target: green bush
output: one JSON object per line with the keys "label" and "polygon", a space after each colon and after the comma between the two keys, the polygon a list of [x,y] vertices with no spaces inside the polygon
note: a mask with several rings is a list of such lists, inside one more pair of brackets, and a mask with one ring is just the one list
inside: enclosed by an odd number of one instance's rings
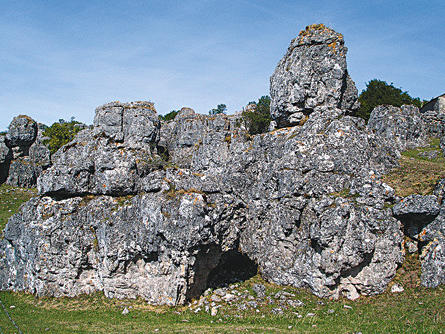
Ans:
{"label": "green bush", "polygon": [[75,136],[81,129],[78,125],[82,123],[72,120],[68,122],[60,120],[44,130],[43,136],[49,138],[44,140],[44,144],[48,146],[51,152],[54,153],[64,145],[71,141]]}
{"label": "green bush", "polygon": [[225,104],[219,104],[218,103],[217,108],[212,109],[209,111],[209,115],[224,114],[226,113],[227,108]]}
{"label": "green bush", "polygon": [[176,117],[180,110],[172,110],[172,111],[168,113],[165,115],[159,115],[159,119],[164,121],[168,121],[172,120]]}
{"label": "green bush", "polygon": [[251,102],[248,104],[255,104],[256,106],[254,111],[248,110],[242,112],[242,117],[247,128],[249,132],[249,134],[253,135],[263,133],[268,131],[269,125],[271,120],[270,113],[270,104],[271,100],[269,96],[263,96],[256,102]]}
{"label": "green bush", "polygon": [[405,104],[412,104],[420,108],[422,105],[420,98],[412,98],[406,91],[404,92],[399,88],[394,87],[392,83],[388,84],[384,81],[373,79],[367,83],[366,89],[361,92],[358,99],[361,105],[358,114],[358,116],[366,120],[368,120],[372,111],[376,106],[385,104],[399,107]]}

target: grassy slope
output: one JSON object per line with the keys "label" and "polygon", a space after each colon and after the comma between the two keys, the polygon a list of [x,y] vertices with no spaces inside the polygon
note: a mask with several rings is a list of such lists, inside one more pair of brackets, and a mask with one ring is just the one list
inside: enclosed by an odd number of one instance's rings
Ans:
{"label": "grassy slope", "polygon": [[[395,169],[383,177],[383,181],[395,189],[397,195],[404,197],[413,194],[423,194],[421,195],[431,194],[437,181],[442,178],[445,178],[445,159],[443,156],[439,146],[439,139],[435,138],[430,140],[430,142],[428,146],[421,148],[414,149],[403,152],[400,161],[400,167]],[[437,150],[438,154],[437,158],[430,160],[422,156],[423,153],[432,152]]]}
{"label": "grassy slope", "polygon": [[0,187],[0,232],[3,231],[9,217],[16,213],[21,205],[35,195],[36,191],[33,189],[26,189],[9,186],[3,183]]}
{"label": "grassy slope", "polygon": [[[140,300],[109,300],[99,293],[93,295],[74,298],[39,298],[23,293],[0,292],[0,299],[5,305],[11,316],[24,333],[145,333],[149,332],[174,333],[283,333],[291,332],[346,333],[360,332],[364,333],[387,332],[420,333],[441,333],[445,331],[445,288],[427,289],[419,285],[419,263],[417,255],[408,255],[394,280],[405,287],[405,292],[398,294],[387,293],[372,297],[362,297],[354,302],[346,300],[322,300],[303,290],[289,287],[280,287],[264,282],[258,275],[242,283],[237,291],[249,290],[253,296],[251,286],[255,283],[263,283],[267,288],[267,294],[271,296],[283,289],[296,295],[293,299],[299,299],[305,303],[304,307],[287,308],[283,315],[272,314],[271,309],[281,306],[277,300],[270,304],[266,302],[258,303],[258,312],[252,309],[239,311],[236,304],[225,306],[219,309],[217,316],[213,317],[203,311],[196,313],[186,307],[152,307]],[[6,220],[35,192],[1,185],[0,190],[0,230],[2,230]],[[404,153],[401,163],[401,170],[394,171],[390,176],[394,186],[398,182],[406,182],[410,191],[418,191],[421,187],[411,184],[416,183],[419,177],[409,177],[405,179],[397,179],[397,174],[406,177],[405,157],[409,165],[417,172],[421,165],[413,162],[408,155],[414,155],[415,162],[422,160],[418,157],[416,151]],[[0,312],[0,333],[13,333],[18,332],[1,309]],[[443,160],[427,162],[426,168],[431,172],[432,167],[442,170]],[[122,316],[122,311],[125,306],[130,309],[130,313]],[[438,179],[438,174],[423,176],[429,179]],[[431,192],[431,186],[422,186],[425,192]],[[402,187],[397,190],[399,194],[407,187]],[[316,316],[306,316],[313,312]],[[345,309],[344,305],[353,306]]]}

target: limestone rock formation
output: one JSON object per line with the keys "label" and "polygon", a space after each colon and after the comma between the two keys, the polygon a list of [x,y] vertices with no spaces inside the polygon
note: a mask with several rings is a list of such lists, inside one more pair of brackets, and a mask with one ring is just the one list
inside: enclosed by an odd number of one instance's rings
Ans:
{"label": "limestone rock formation", "polygon": [[422,107],[420,111],[424,120],[427,125],[429,134],[431,136],[437,137],[441,137],[445,136],[445,94],[444,94],[433,99],[427,103]]}
{"label": "limestone rock formation", "polygon": [[359,107],[357,100],[357,90],[347,71],[346,57],[347,49],[342,35],[321,24],[308,26],[305,30],[301,31],[298,37],[292,40],[286,54],[280,62],[270,80],[271,112],[272,119],[281,127],[298,124],[304,120],[306,116],[312,112],[318,107],[325,107],[345,109],[352,113]]}
{"label": "limestone rock formation", "polygon": [[384,139],[398,151],[402,151],[425,145],[427,144],[427,127],[420,114],[418,108],[412,105],[404,105],[400,108],[388,105],[379,105],[372,111],[367,125],[368,129],[376,133]]}
{"label": "limestone rock formation", "polygon": [[[188,168],[138,162],[138,159],[155,159],[156,132],[151,137],[155,140],[133,151],[128,148],[125,133],[135,133],[136,129],[127,131],[124,124],[119,131],[109,126],[116,121],[107,121],[105,129],[99,120],[94,129],[80,132],[75,140],[59,151],[54,165],[43,173],[38,181],[41,196],[28,203],[9,223],[0,246],[1,256],[0,282],[2,289],[25,289],[36,293],[59,296],[101,290],[111,297],[143,297],[152,303],[171,304],[182,303],[204,291],[226,261],[235,258],[254,263],[265,278],[273,282],[311,288],[315,294],[325,297],[345,295],[351,298],[383,291],[403,259],[401,245],[403,235],[399,223],[385,207],[385,202],[394,200],[392,189],[378,181],[378,176],[396,163],[393,155],[378,143],[378,138],[366,131],[363,120],[347,116],[340,110],[325,110],[312,113],[304,126],[280,130],[261,136],[249,137],[236,127],[230,132],[230,119],[226,116],[189,116],[176,120],[176,130],[197,123],[201,129],[193,140],[201,138],[201,146],[195,150]],[[170,150],[173,157],[182,149],[177,147]],[[188,132],[176,131],[175,140]],[[97,114],[106,114],[103,107],[97,109]],[[224,145],[223,151],[216,150],[218,145]],[[159,129],[149,124],[148,129]]]}
{"label": "limestone rock formation", "polygon": [[6,144],[5,136],[0,136],[0,183],[3,183],[6,179],[8,175],[8,171],[10,162],[12,158],[12,152],[11,150]]}
{"label": "limestone rock formation", "polygon": [[422,196],[420,195],[412,195],[400,200],[393,208],[394,216],[400,220],[404,226],[405,234],[420,244],[421,248],[419,251],[421,263],[421,283],[427,287],[436,287],[441,284],[445,284],[445,201],[443,201],[445,179],[442,179],[437,185],[433,195]]}
{"label": "limestone rock formation", "polygon": [[0,183],[6,182],[10,185],[22,187],[31,187],[35,186],[38,177],[42,171],[48,167],[51,163],[50,150],[42,143],[42,137],[43,125],[37,123],[31,118],[25,115],[21,115],[14,118],[10,124],[6,135],[0,142]]}
{"label": "limestone rock formation", "polygon": [[64,146],[54,155],[52,167],[45,171],[39,179],[37,185],[40,193],[54,193],[60,196],[71,196],[79,194],[110,194],[119,195],[132,194],[141,191],[159,190],[159,181],[153,173],[163,161],[156,155],[156,146],[159,139],[159,130],[160,124],[152,102],[143,102],[125,103],[113,102],[97,108],[92,131],[88,129],[79,132],[73,141]]}
{"label": "limestone rock formation", "polygon": [[[38,177],[39,196],[26,203],[8,223],[0,244],[0,289],[25,290],[41,295],[71,296],[100,290],[108,297],[127,298],[142,297],[152,304],[176,305],[198,296],[209,287],[215,287],[229,279],[248,277],[258,272],[269,282],[307,288],[320,297],[345,297],[352,298],[384,292],[403,260],[404,231],[416,238],[425,254],[422,266],[425,285],[434,285],[433,275],[442,271],[443,255],[440,241],[442,202],[445,180],[432,196],[407,198],[402,203],[392,188],[381,181],[381,176],[397,165],[400,150],[420,144],[423,134],[416,132],[420,123],[411,123],[405,118],[418,112],[405,107],[393,113],[387,112],[389,120],[379,119],[375,113],[373,123],[367,127],[362,119],[351,116],[355,107],[354,89],[347,76],[344,46],[340,35],[327,28],[316,26],[299,35],[283,62],[295,60],[291,76],[274,73],[271,86],[274,117],[281,126],[295,123],[290,120],[302,111],[305,118],[302,124],[251,137],[240,124],[238,115],[200,115],[184,107],[174,120],[160,123],[151,102],[111,103],[97,108],[93,128],[84,130],[54,155],[54,164]],[[295,90],[274,90],[282,83],[286,88],[291,80],[298,83]],[[314,86],[302,84],[309,77],[314,79]],[[310,63],[308,55],[319,61]]]}
{"label": "limestone rock formation", "polygon": [[14,158],[21,157],[19,156],[27,155],[29,148],[35,140],[37,136],[37,123],[31,118],[25,115],[19,115],[13,119],[8,128],[8,131],[6,135],[6,141],[9,147],[14,148]]}

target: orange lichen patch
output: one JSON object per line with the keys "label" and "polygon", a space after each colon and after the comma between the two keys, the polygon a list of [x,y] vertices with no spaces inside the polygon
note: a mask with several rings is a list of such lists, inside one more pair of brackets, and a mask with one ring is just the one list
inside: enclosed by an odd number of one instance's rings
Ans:
{"label": "orange lichen patch", "polygon": [[336,52],[337,54],[337,42],[335,41],[333,42],[329,44],[328,43],[328,47],[330,47],[335,55]]}
{"label": "orange lichen patch", "polygon": [[[299,40],[298,41],[300,45],[304,42],[304,38],[314,33],[322,33],[320,34],[328,33],[334,33],[339,41],[343,40],[343,35],[335,32],[334,30],[328,27],[323,24],[314,24],[306,27],[305,30],[300,31],[299,35],[298,36]],[[335,48],[334,51],[335,53]]]}
{"label": "orange lichen patch", "polygon": [[25,119],[30,122],[35,122],[32,118],[26,115],[20,115],[18,116],[17,117],[17,118],[21,118]]}
{"label": "orange lichen patch", "polygon": [[419,235],[418,239],[421,241],[423,241],[423,236],[427,235],[426,234],[426,230],[423,230]]}
{"label": "orange lichen patch", "polygon": [[305,30],[301,30],[299,34],[299,36],[307,36],[311,34],[311,33],[315,31],[319,31],[323,32],[327,30],[331,30],[329,31],[333,30],[327,27],[323,24],[311,24],[313,25],[306,26]]}

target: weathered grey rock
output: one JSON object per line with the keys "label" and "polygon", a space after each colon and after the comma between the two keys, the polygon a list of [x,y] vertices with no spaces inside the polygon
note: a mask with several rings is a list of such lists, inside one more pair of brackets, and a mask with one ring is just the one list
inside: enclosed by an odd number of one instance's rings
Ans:
{"label": "weathered grey rock", "polygon": [[6,135],[6,142],[9,147],[16,147],[20,148],[20,154],[16,154],[18,155],[13,158],[19,157],[17,156],[27,155],[27,151],[32,144],[35,140],[37,136],[37,123],[33,119],[28,116],[24,115],[19,115],[13,119],[8,128],[8,131]]}
{"label": "weathered grey rock", "polygon": [[431,195],[425,196],[419,195],[411,195],[401,199],[393,208],[394,217],[398,219],[403,223],[405,234],[410,237],[417,240],[420,232],[426,225],[432,222],[439,213],[440,209],[437,196]]}
{"label": "weathered grey rock", "polygon": [[428,135],[441,138],[441,137],[445,136],[445,94],[433,99],[424,105],[420,110],[423,119],[427,126]]}
{"label": "weathered grey rock", "polygon": [[354,299],[360,294],[373,294],[384,291],[386,285],[394,275],[398,264],[402,261],[401,246],[402,236],[399,224],[384,207],[384,202],[393,196],[393,190],[378,181],[378,175],[395,163],[395,159],[386,161],[385,147],[376,148],[376,139],[364,130],[364,124],[358,119],[346,116],[340,111],[313,112],[303,127],[282,130],[255,138],[250,155],[256,159],[256,164],[247,157],[236,159],[247,164],[238,169],[247,171],[250,190],[245,196],[249,207],[248,223],[241,237],[241,250],[250,256],[259,266],[262,276],[268,280],[278,284],[308,287],[316,294],[323,297],[344,295]]}
{"label": "weathered grey rock", "polygon": [[21,115],[14,118],[9,127],[8,133],[0,141],[0,183],[5,182],[11,185],[21,187],[35,187],[37,179],[41,172],[51,164],[51,155],[49,150],[43,143],[43,137],[42,133],[46,127],[45,125],[36,123],[33,119],[25,115]]}
{"label": "weathered grey rock", "polygon": [[[175,305],[202,293],[206,287],[207,276],[217,265],[223,251],[236,247],[230,240],[230,233],[226,234],[229,224],[236,228],[238,220],[229,213],[234,210],[221,205],[215,210],[201,193],[180,192],[174,196],[160,192],[131,197],[119,198],[106,196],[76,197],[57,201],[49,197],[34,198],[23,207],[20,213],[12,218],[4,232],[4,238],[0,243],[0,289],[26,290],[41,295],[70,296],[102,290],[107,297],[126,298],[142,297],[153,304]],[[219,218],[225,213],[228,221]]]}
{"label": "weathered grey rock", "polygon": [[44,145],[42,141],[38,140],[36,140],[31,146],[29,149],[29,155],[30,161],[34,163],[35,164],[40,165],[44,169],[50,166],[51,164],[51,153],[49,149],[46,145]]}
{"label": "weathered grey rock", "polygon": [[37,186],[40,193],[45,194],[49,193],[64,196],[89,193],[96,194],[132,194],[142,191],[159,190],[160,175],[151,172],[162,169],[165,163],[157,154],[156,148],[159,137],[159,130],[160,124],[152,103],[148,102],[135,102],[133,103],[111,103],[97,108],[93,130],[87,129],[78,133],[73,141],[64,146],[54,155],[52,167],[45,171],[39,179]]}
{"label": "weathered grey rock", "polygon": [[404,105],[400,108],[388,105],[382,105],[376,107],[371,113],[370,118],[367,125],[369,130],[374,132],[382,137],[398,151],[402,151],[413,148],[426,145],[428,139],[426,126],[419,112],[418,108],[412,105]]}
{"label": "weathered grey rock", "polygon": [[30,188],[35,186],[38,178],[43,169],[43,165],[36,164],[27,157],[22,157],[12,161],[9,167],[8,176],[6,180],[6,183],[13,186],[20,187]]}
{"label": "weathered grey rock", "polygon": [[252,290],[257,294],[255,295],[259,298],[265,298],[266,294],[265,295],[266,290],[265,286],[261,284],[255,284],[252,286]]}
{"label": "weathered grey rock", "polygon": [[239,116],[230,116],[222,114],[212,115],[213,116],[196,114],[191,108],[182,108],[173,121],[162,123],[159,146],[166,157],[167,155],[172,163],[182,168],[191,168],[195,170],[201,170],[216,169],[223,165],[228,158],[232,141],[240,140],[247,132],[243,129],[237,126],[237,121]]}
{"label": "weathered grey rock", "polygon": [[413,248],[417,248],[420,254],[421,266],[421,282],[424,286],[431,287],[436,287],[441,284],[445,284],[445,204],[443,201],[445,179],[441,179],[437,184],[434,191],[434,195],[420,196],[422,195],[412,195],[402,199],[394,206],[393,211],[396,218],[400,219],[404,226],[405,234],[418,242]]}
{"label": "weathered grey rock", "polygon": [[354,83],[348,74],[346,62],[347,49],[344,44],[343,36],[329,28],[321,24],[306,27],[306,30],[300,32],[299,36],[292,41],[286,54],[280,62],[270,80],[271,112],[272,119],[281,127],[298,124],[302,118],[301,114],[308,115],[318,107],[325,107],[346,109],[352,112],[358,109],[357,90]]}
{"label": "weathered grey rock", "polygon": [[[152,104],[147,102],[107,104],[97,109],[94,128],[84,130],[54,155],[54,164],[37,179],[40,196],[27,203],[8,223],[4,240],[0,242],[0,288],[31,291],[40,295],[71,296],[101,290],[109,297],[132,298],[139,296],[154,304],[179,305],[211,288],[220,287],[222,300],[229,292],[225,286],[260,272],[267,281],[309,289],[318,296],[355,298],[385,291],[403,257],[403,227],[386,204],[396,202],[393,189],[381,181],[380,177],[397,165],[399,153],[382,134],[370,131],[362,120],[348,115],[355,106],[354,90],[349,90],[344,54],[346,50],[339,35],[328,29],[313,27],[316,31],[301,35],[302,40],[294,42],[305,58],[293,68],[293,80],[298,77],[297,68],[301,65],[301,78],[314,77],[314,86],[304,87],[302,100],[295,104],[292,97],[276,95],[287,106],[303,108],[276,114],[282,125],[303,113],[304,124],[250,137],[237,121],[239,116],[203,116],[184,108],[173,121],[159,123]],[[320,90],[321,96],[310,95],[324,83],[333,89],[328,92]],[[290,297],[281,293],[280,304],[286,308]],[[408,211],[411,216],[417,207],[413,203]],[[424,259],[425,263],[437,268],[437,263]],[[313,55],[317,61],[310,62],[306,55]],[[405,211],[401,207],[398,217],[403,217]],[[208,312],[216,304],[205,305]]]}
{"label": "weathered grey rock", "polygon": [[139,101],[127,103],[114,102],[103,105],[97,108],[94,122],[94,126],[97,134],[101,132],[107,137],[118,142],[124,142],[130,148],[144,148],[147,146],[155,146],[159,140],[159,132],[160,124],[153,103],[145,101]]}
{"label": "weathered grey rock", "polygon": [[422,272],[421,273],[421,283],[427,287],[436,287],[441,284],[445,284],[445,207],[442,205],[440,213],[435,220],[426,226],[419,234],[419,240],[422,244],[422,248],[420,254]]}
{"label": "weathered grey rock", "polygon": [[5,140],[5,136],[0,136],[0,183],[3,183],[6,179],[8,175],[9,168],[10,162],[12,159],[12,152],[10,148],[6,145]]}

